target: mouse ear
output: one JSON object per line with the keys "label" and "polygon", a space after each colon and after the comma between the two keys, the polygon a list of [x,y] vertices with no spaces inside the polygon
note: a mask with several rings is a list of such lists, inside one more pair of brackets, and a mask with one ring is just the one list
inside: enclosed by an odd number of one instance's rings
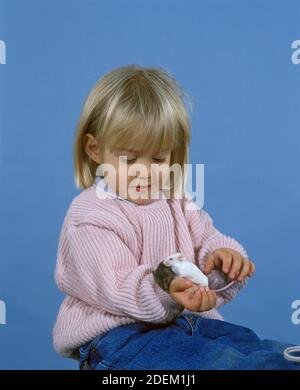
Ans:
{"label": "mouse ear", "polygon": [[175,259],[180,259],[182,256],[181,252],[178,252],[174,254],[171,256]]}

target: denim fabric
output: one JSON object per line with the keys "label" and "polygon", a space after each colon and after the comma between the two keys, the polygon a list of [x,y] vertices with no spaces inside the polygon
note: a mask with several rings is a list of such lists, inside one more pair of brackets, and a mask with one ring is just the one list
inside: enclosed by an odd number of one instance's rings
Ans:
{"label": "denim fabric", "polygon": [[167,324],[159,324],[140,322],[121,326],[113,329],[85,344],[79,350],[80,357],[79,364],[79,369],[114,370],[130,369],[145,370],[167,369],[174,370],[205,370],[209,369],[216,370],[234,369],[238,370],[253,369],[271,369],[300,370],[300,364],[286,360],[283,356],[284,349],[292,345],[269,339],[261,340],[251,329],[224,321],[200,317],[192,314],[183,314]]}

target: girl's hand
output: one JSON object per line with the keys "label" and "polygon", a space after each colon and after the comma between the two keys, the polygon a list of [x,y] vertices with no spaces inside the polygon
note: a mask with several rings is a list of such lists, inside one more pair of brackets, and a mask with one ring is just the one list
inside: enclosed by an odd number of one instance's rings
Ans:
{"label": "girl's hand", "polygon": [[171,282],[169,288],[169,293],[176,302],[181,305],[186,309],[191,311],[200,312],[209,310],[215,307],[217,299],[216,293],[206,287],[202,287],[184,278],[176,277]]}
{"label": "girl's hand", "polygon": [[206,274],[210,273],[214,269],[218,269],[222,271],[227,274],[230,279],[235,280],[242,282],[246,276],[251,277],[255,271],[256,268],[253,262],[248,259],[244,257],[238,252],[234,250],[227,248],[221,248],[212,252],[209,256],[206,262],[203,272]]}

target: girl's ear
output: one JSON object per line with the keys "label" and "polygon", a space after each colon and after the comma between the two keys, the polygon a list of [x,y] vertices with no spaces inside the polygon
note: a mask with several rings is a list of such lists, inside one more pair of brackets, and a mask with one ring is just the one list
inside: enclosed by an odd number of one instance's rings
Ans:
{"label": "girl's ear", "polygon": [[100,164],[101,159],[101,155],[100,146],[99,148],[98,142],[94,136],[89,133],[85,134],[85,141],[84,139],[85,150],[88,156],[94,161],[98,164]]}

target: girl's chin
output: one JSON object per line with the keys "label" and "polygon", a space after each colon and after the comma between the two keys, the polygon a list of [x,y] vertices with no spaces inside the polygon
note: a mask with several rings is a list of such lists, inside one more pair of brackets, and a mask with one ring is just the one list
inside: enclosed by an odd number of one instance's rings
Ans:
{"label": "girl's chin", "polygon": [[145,205],[150,203],[154,201],[153,199],[138,199],[136,200],[132,200],[133,203],[140,205]]}

